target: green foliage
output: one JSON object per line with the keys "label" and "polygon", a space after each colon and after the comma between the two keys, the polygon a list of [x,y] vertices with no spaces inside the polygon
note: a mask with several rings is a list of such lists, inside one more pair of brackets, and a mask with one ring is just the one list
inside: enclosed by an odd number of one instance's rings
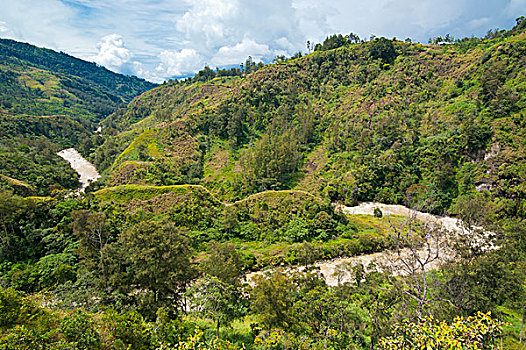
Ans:
{"label": "green foliage", "polygon": [[241,284],[230,284],[221,280],[216,277],[208,276],[208,275],[197,280],[188,291],[189,300],[193,313],[201,317],[211,319],[216,322],[216,336],[219,337],[219,330],[221,325],[225,326],[229,326],[233,320],[246,314],[247,306],[247,299],[243,296]]}
{"label": "green foliage", "polygon": [[255,146],[253,152],[251,152],[247,161],[249,167],[252,171],[253,180],[249,177],[248,181],[254,182],[258,192],[266,190],[273,190],[286,188],[292,179],[292,175],[297,171],[299,165],[300,155],[294,135],[290,133],[284,133],[283,135],[272,137],[265,135],[260,140]]}
{"label": "green foliage", "polygon": [[13,289],[8,289],[4,290],[0,290],[0,327],[3,329],[9,328],[18,323],[23,316],[23,301],[19,294]]}
{"label": "green foliage", "polygon": [[308,241],[312,237],[312,233],[307,222],[304,220],[297,218],[288,222],[287,226],[285,228],[284,235],[286,239],[290,239],[294,242],[299,242]]}
{"label": "green foliage", "polygon": [[102,326],[100,330],[104,337],[101,343],[103,348],[118,349],[127,349],[146,350],[151,348],[152,344],[152,336],[149,329],[141,317],[136,311],[132,311],[122,314],[110,309],[105,311],[101,316],[100,322]]}
{"label": "green foliage", "polygon": [[70,253],[61,253],[57,254],[50,254],[43,257],[36,263],[34,272],[39,278],[39,289],[52,289],[68,281],[75,280],[76,274],[74,267],[77,261],[76,257]]}
{"label": "green foliage", "polygon": [[381,339],[379,345],[379,349],[452,349],[495,349],[497,341],[502,332],[503,322],[492,319],[489,314],[478,313],[476,316],[466,318],[458,317],[450,324],[443,322],[438,322],[430,316],[416,324],[405,321],[395,326],[393,332],[393,336]]}
{"label": "green foliage", "polygon": [[[36,195],[48,195],[64,189],[72,189],[78,187],[78,176],[66,161],[55,153],[62,149],[73,146],[88,138],[91,132],[88,123],[65,116],[53,117],[7,116],[0,114],[0,141],[3,145],[0,149],[0,166],[2,173],[0,181],[0,188],[9,188],[23,196]],[[8,182],[1,181],[8,176]]]}
{"label": "green foliage", "polygon": [[128,102],[137,95],[156,86],[144,80],[111,72],[103,67],[60,53],[7,39],[0,39],[0,170],[0,188],[8,188],[21,195],[48,195],[60,190],[77,188],[78,184],[78,176],[66,161],[56,155],[58,151],[64,148],[77,146],[84,155],[89,155],[102,140],[99,135],[94,135],[95,124],[116,110],[120,104]]}
{"label": "green foliage", "polygon": [[63,53],[58,53],[54,51],[7,39],[0,39],[0,62],[3,66],[0,70],[0,108],[13,115],[79,115],[95,120],[99,120],[114,111],[121,102],[129,102],[132,98],[156,85],[139,78],[117,74],[95,64],[78,59]]}
{"label": "green foliage", "polygon": [[217,242],[211,242],[209,245],[209,254],[205,260],[201,264],[200,268],[203,273],[217,278],[221,281],[230,284],[234,284],[240,280],[244,274],[243,269],[243,263],[241,257],[234,244],[228,243],[221,244]]}
{"label": "green foliage", "polygon": [[315,288],[302,295],[298,301],[294,304],[294,311],[298,323],[294,327],[305,327],[306,333],[320,343],[324,341],[328,343],[335,348],[345,348],[360,347],[365,348],[368,344],[366,325],[370,323],[371,321],[367,311],[362,309],[350,301],[339,298],[336,294],[324,286]]}
{"label": "green foliage", "polygon": [[397,53],[394,45],[392,41],[386,38],[382,37],[381,38],[377,38],[373,41],[371,43],[369,47],[369,52],[370,56],[374,59],[381,59],[385,63],[389,64],[393,64],[393,63],[397,56]]}
{"label": "green foliage", "polygon": [[124,257],[129,280],[132,286],[141,289],[136,294],[140,310],[146,318],[153,319],[158,308],[162,306],[176,312],[180,300],[188,282],[192,279],[194,273],[189,261],[190,253],[187,239],[180,230],[172,224],[163,224],[151,221],[144,221],[122,232],[119,238],[118,253],[120,257],[115,256],[116,260]]}
{"label": "green foliage", "polygon": [[227,341],[221,340],[216,338],[207,342],[203,337],[203,331],[196,330],[195,334],[189,335],[187,339],[178,343],[173,349],[189,350],[193,349],[212,350],[234,350],[239,349]]}
{"label": "green foliage", "polygon": [[[455,241],[457,257],[444,269],[426,274],[425,308],[444,323],[428,319],[419,324],[402,323],[394,336],[382,342],[435,341],[447,333],[466,347],[470,340],[457,340],[488,325],[494,334],[478,334],[486,341],[499,332],[493,323],[476,318],[451,321],[453,314],[472,315],[479,311],[520,310],[524,303],[524,237],[526,157],[524,111],[524,34],[522,21],[512,32],[493,31],[484,39],[464,39],[447,46],[426,46],[382,38],[363,43],[355,36],[332,35],[311,54],[277,59],[277,64],[263,67],[248,59],[241,70],[204,70],[185,82],[167,83],[138,97],[103,121],[103,133],[94,135],[92,122],[104,114],[99,104],[102,90],[108,100],[105,113],[125,99],[94,83],[86,109],[67,104],[82,94],[81,79],[47,73],[42,55],[52,53],[36,50],[33,67],[16,58],[0,70],[0,104],[5,117],[0,117],[0,187],[0,226],[0,285],[10,288],[0,292],[1,325],[0,348],[101,349],[204,348],[235,348],[243,340],[249,348],[310,348],[314,349],[373,348],[393,323],[418,317],[401,278],[377,271],[374,266],[339,266],[337,275],[350,283],[327,287],[312,264],[317,260],[377,252],[392,246],[397,239],[386,234],[389,223],[400,219],[376,210],[374,216],[339,214],[331,203],[354,204],[363,200],[397,203],[441,214],[448,212],[462,218],[469,239]],[[105,184],[99,184],[81,200],[62,197],[63,189],[75,188],[78,177],[54,155],[60,148],[80,145],[105,172]],[[245,291],[241,288],[245,271],[287,264],[303,264],[306,273],[278,272],[255,277]],[[13,289],[29,293],[48,291],[58,303],[38,300],[39,305],[53,305],[55,311],[40,308]],[[499,250],[489,250],[484,229],[497,233]],[[182,314],[191,309],[203,331],[194,334],[195,326]],[[4,91],[19,91],[20,103],[1,99]],[[40,117],[43,112],[67,113],[78,117]],[[7,72],[13,64],[26,69],[22,76]],[[15,195],[55,195],[54,199],[23,198]],[[30,104],[23,101],[48,98],[55,101]],[[65,96],[53,98],[55,91],[66,88]],[[423,281],[419,273],[413,277],[418,289]],[[38,117],[5,115],[19,111]],[[88,66],[85,79],[94,79]],[[448,299],[449,307],[435,300]],[[114,84],[99,76],[101,84]]]}
{"label": "green foliage", "polygon": [[[323,50],[276,65],[269,65],[241,78],[220,82],[212,79],[208,84],[166,84],[134,100],[127,109],[113,115],[107,121],[114,133],[98,151],[100,164],[109,165],[110,178],[119,183],[148,183],[153,184],[200,183],[222,200],[235,201],[264,189],[302,189],[341,203],[371,201],[405,204],[416,187],[426,210],[441,214],[447,212],[459,193],[455,180],[461,176],[463,166],[474,163],[476,168],[470,180],[474,187],[480,184],[511,183],[505,174],[523,172],[509,168],[513,156],[522,159],[524,151],[520,143],[510,143],[514,135],[524,134],[520,111],[524,104],[520,96],[526,87],[520,73],[524,68],[519,54],[524,48],[522,34],[516,30],[496,39],[478,39],[478,44],[469,50],[451,45],[447,49],[380,38],[367,42]],[[509,200],[510,206],[517,201],[507,186],[491,187],[492,197]],[[358,41],[336,35],[329,42]],[[491,160],[490,149],[497,149],[498,144],[501,150]],[[141,146],[146,157],[138,157]],[[508,171],[497,170],[504,164]],[[491,172],[485,177],[483,168]],[[521,190],[513,185],[513,192]]]}
{"label": "green foliage", "polygon": [[268,330],[275,328],[283,329],[287,329],[294,326],[295,322],[294,316],[292,310],[297,294],[298,286],[286,273],[280,270],[277,270],[272,273],[254,276],[252,280],[254,286],[250,292],[250,304],[252,311],[259,316],[264,327]]}
{"label": "green foliage", "polygon": [[65,339],[65,340],[75,346],[75,348],[80,350],[97,349],[101,341],[100,335],[95,328],[95,324],[90,315],[79,310],[77,310],[67,315],[61,320],[60,331]]}
{"label": "green foliage", "polygon": [[3,243],[0,250],[0,264],[9,264],[7,269],[0,271],[0,275],[7,283],[25,291],[34,291],[43,288],[52,288],[58,283],[74,278],[74,266],[77,260],[72,254],[71,250],[75,241],[68,226],[71,210],[80,207],[80,203],[73,199],[61,201],[53,200],[42,200],[35,198],[24,199],[0,191],[0,226],[2,230],[1,238]]}
{"label": "green foliage", "polygon": [[315,51],[323,51],[335,49],[346,45],[349,43],[348,38],[343,36],[342,34],[335,34],[330,36],[329,36],[320,44],[316,44],[315,47]]}

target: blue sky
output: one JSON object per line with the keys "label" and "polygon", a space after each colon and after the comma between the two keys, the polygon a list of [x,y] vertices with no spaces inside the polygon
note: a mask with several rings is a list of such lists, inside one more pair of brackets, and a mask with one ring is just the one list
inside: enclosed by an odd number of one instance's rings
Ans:
{"label": "blue sky", "polygon": [[139,76],[155,82],[161,82],[171,77],[191,75],[205,65],[224,67],[241,63],[250,55],[256,60],[271,61],[276,55],[287,55],[306,50],[305,41],[320,42],[328,35],[335,33],[347,34],[353,32],[366,39],[373,35],[405,39],[409,36],[414,41],[427,42],[428,38],[449,33],[454,37],[483,36],[489,29],[498,28],[510,29],[515,23],[515,18],[526,14],[526,0],[333,0],[329,1],[311,0],[73,0],[0,0],[0,37],[10,38],[66,52],[78,57],[101,64],[115,71]]}

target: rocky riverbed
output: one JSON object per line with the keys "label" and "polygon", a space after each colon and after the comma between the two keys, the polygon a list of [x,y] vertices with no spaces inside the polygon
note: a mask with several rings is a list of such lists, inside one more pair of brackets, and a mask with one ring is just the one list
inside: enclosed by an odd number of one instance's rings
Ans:
{"label": "rocky riverbed", "polygon": [[80,181],[81,186],[78,192],[83,192],[90,183],[96,180],[101,177],[94,165],[84,158],[76,149],[72,148],[68,148],[61,151],[56,154],[61,157],[70,163],[71,167],[80,175],[79,183]]}
{"label": "rocky riverbed", "polygon": [[[401,258],[408,258],[412,252],[408,249],[402,249],[399,256],[391,251],[385,251],[376,253],[357,256],[340,258],[316,262],[312,265],[321,272],[326,282],[330,286],[334,286],[352,281],[351,271],[353,266],[360,264],[367,266],[371,263],[377,263],[381,266],[382,265],[390,264],[392,270],[396,271]],[[417,211],[401,205],[391,205],[373,202],[366,202],[354,207],[339,206],[335,209],[350,215],[374,215],[374,210],[379,208],[384,216],[393,215],[408,217],[429,224],[434,224],[454,234],[462,234],[463,230],[459,220],[455,218],[439,216]],[[435,269],[439,268],[441,263],[449,257],[449,253],[442,248],[439,249],[439,257],[427,266],[428,269]],[[283,267],[283,270],[287,272],[303,271],[306,268],[302,266]],[[265,271],[257,271],[247,275],[247,281],[250,282],[257,275],[265,274]],[[426,249],[416,252],[420,257],[427,253]],[[404,274],[404,268],[399,265],[398,274]]]}

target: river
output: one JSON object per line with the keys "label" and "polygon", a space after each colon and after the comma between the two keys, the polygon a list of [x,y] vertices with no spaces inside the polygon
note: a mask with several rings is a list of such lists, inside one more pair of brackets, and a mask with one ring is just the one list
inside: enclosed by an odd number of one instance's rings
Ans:
{"label": "river", "polygon": [[[347,214],[352,215],[373,215],[376,208],[381,209],[383,216],[394,215],[410,217],[423,222],[436,224],[453,233],[461,233],[462,229],[459,221],[455,218],[438,216],[413,210],[401,205],[391,205],[373,202],[366,202],[356,206],[351,207],[345,206],[339,206],[335,209]],[[393,252],[387,251],[377,253],[320,261],[313,264],[323,275],[326,282],[329,286],[333,286],[347,282],[351,282],[352,278],[351,273],[352,267],[358,264],[366,266],[374,262],[385,262],[386,258],[392,256]],[[80,175],[80,181],[81,187],[76,193],[83,192],[88,185],[100,177],[100,175],[93,164],[86,160],[78,151],[73,148],[69,148],[56,153],[61,157],[70,163],[71,167]],[[283,268],[287,272],[302,271],[306,267],[293,266]],[[263,274],[266,271],[259,271],[247,274],[247,281],[251,281],[255,276]],[[439,259],[428,267],[431,269],[439,268],[441,260]],[[412,253],[405,249],[401,251],[402,256],[407,256]],[[448,254],[442,254],[443,258]]]}
{"label": "river", "polygon": [[[334,286],[348,282],[352,282],[351,267],[361,264],[366,266],[371,263],[390,264],[395,273],[403,276],[404,272],[402,265],[397,272],[396,265],[400,265],[400,257],[406,259],[412,254],[409,249],[402,249],[399,257],[397,253],[390,251],[386,251],[370,254],[319,261],[313,264],[321,272],[326,283],[330,286]],[[374,209],[379,208],[384,216],[395,215],[409,217],[428,224],[431,223],[437,225],[454,234],[461,234],[464,232],[458,219],[445,216],[439,216],[413,210],[407,207],[400,205],[391,205],[373,202],[366,202],[356,206],[351,207],[345,206],[337,206],[336,209],[346,214],[353,215],[374,215]],[[430,270],[437,269],[440,267],[441,263],[448,259],[449,253],[442,248],[439,251],[439,257],[425,267]],[[251,284],[251,280],[256,276],[275,269],[276,268],[272,268],[265,271],[258,271],[247,274],[247,281]],[[298,271],[303,271],[306,267],[298,266],[289,266],[282,269],[290,273]],[[425,255],[427,251],[423,249],[417,253],[421,256]]]}
{"label": "river", "polygon": [[79,181],[81,186],[77,193],[83,192],[90,183],[96,180],[101,177],[94,165],[84,158],[76,149],[72,148],[68,148],[61,151],[56,154],[61,157],[70,163],[71,167],[80,175]]}

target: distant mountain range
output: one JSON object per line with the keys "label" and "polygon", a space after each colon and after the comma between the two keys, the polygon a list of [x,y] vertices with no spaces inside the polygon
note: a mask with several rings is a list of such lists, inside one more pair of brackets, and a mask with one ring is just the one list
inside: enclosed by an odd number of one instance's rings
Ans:
{"label": "distant mountain range", "polygon": [[92,62],[87,62],[64,53],[37,47],[29,44],[6,39],[0,39],[0,112],[13,115],[66,115],[83,117],[95,121],[99,121],[114,111],[120,105],[128,102],[136,96],[156,86],[157,85],[133,76],[127,76],[113,72]]}
{"label": "distant mountain range", "polygon": [[58,157],[55,153],[62,148],[75,146],[87,155],[98,139],[94,132],[99,121],[116,111],[119,106],[124,106],[136,96],[157,85],[138,78],[115,73],[93,63],[87,62],[63,53],[7,39],[0,39],[0,187],[7,188],[21,194],[47,194],[63,188],[73,188],[78,185],[77,175],[62,158]]}

